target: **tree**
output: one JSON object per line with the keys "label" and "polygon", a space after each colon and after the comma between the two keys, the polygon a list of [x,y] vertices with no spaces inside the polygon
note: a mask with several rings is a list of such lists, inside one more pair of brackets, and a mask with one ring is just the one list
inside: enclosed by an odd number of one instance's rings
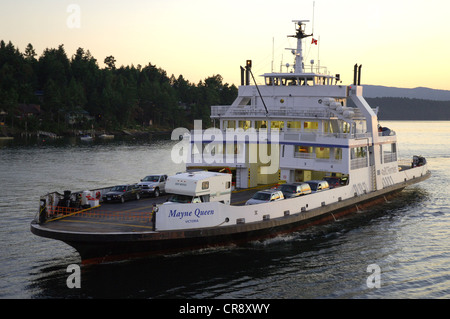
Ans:
{"label": "tree", "polygon": [[32,61],[36,61],[35,55],[36,57],[37,55],[31,43],[30,42],[27,46],[23,55],[25,59],[26,60],[31,62]]}
{"label": "tree", "polygon": [[115,68],[115,63],[116,61],[114,57],[113,56],[109,56],[105,58],[104,62],[107,66],[109,69],[114,70]]}
{"label": "tree", "polygon": [[64,89],[70,79],[71,75],[71,68],[69,59],[68,59],[63,45],[62,44],[56,49],[45,49],[43,55],[39,59],[39,85],[42,89],[47,83],[49,79],[53,80],[61,88],[59,89]]}
{"label": "tree", "polygon": [[196,84],[190,83],[181,75],[168,77],[166,71],[150,63],[143,67],[141,65],[116,68],[116,60],[112,55],[103,59],[106,67],[100,69],[96,60],[88,50],[79,47],[69,60],[62,44],[55,48],[48,48],[38,57],[33,46],[29,43],[22,54],[11,42],[0,41],[0,107],[9,113],[13,120],[18,103],[40,104],[43,112],[42,121],[35,121],[36,128],[53,130],[68,128],[63,120],[66,112],[80,108],[95,116],[100,115],[96,124],[113,128],[146,125],[150,122],[164,129],[179,126],[189,127],[194,119],[202,119],[206,127],[209,123],[210,109],[212,105],[231,104],[237,93],[236,87],[223,82],[221,75],[214,75]]}

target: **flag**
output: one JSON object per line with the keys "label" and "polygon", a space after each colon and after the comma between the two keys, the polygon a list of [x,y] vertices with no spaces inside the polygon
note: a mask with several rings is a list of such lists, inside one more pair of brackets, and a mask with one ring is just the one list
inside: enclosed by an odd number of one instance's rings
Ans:
{"label": "flag", "polygon": [[318,40],[317,40],[313,38],[312,39],[311,45],[312,44],[318,45]]}

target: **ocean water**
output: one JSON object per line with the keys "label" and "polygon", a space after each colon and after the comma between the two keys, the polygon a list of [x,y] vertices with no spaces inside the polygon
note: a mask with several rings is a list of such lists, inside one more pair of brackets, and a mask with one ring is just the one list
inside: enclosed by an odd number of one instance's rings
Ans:
{"label": "ocean water", "polygon": [[317,299],[321,298],[358,299],[444,299],[450,297],[450,203],[448,187],[450,178],[450,122],[385,121],[380,124],[396,131],[399,139],[398,150],[401,159],[411,159],[413,155],[424,155],[427,159],[433,175],[430,179],[406,189],[394,200],[338,221],[265,241],[249,243],[243,247],[217,248],[179,254],[81,267],[81,288],[69,288],[67,282],[71,273],[67,271],[68,265],[79,265],[80,261],[76,251],[62,242],[35,236],[29,231],[30,223],[37,213],[39,196],[51,191],[81,190],[137,181],[148,173],[157,172],[175,173],[184,170],[184,165],[170,162],[170,152],[175,142],[168,140],[129,140],[83,143],[75,140],[0,142],[0,299],[98,298],[143,299],[173,298],[186,299]]}

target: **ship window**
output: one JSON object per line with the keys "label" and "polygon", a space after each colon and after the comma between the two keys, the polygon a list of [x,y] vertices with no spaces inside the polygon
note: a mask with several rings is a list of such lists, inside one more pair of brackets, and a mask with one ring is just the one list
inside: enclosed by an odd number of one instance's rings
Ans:
{"label": "ship window", "polygon": [[384,163],[388,163],[396,161],[397,159],[396,145],[397,144],[393,143],[389,145],[383,145],[382,150],[383,148],[383,159]]}
{"label": "ship window", "polygon": [[305,121],[304,124],[304,129],[307,130],[317,130],[318,128],[318,122],[313,122]]}
{"label": "ship window", "polygon": [[367,147],[357,147],[355,148],[351,148],[351,159],[362,158],[368,157],[367,156]]}
{"label": "ship window", "polygon": [[361,168],[366,167],[368,166],[367,159],[367,147],[354,147],[356,148],[351,148],[350,152],[351,158],[351,169],[357,169]]}
{"label": "ship window", "polygon": [[224,120],[223,123],[223,128],[225,129],[230,128],[234,129],[236,128],[236,124],[234,120]]}
{"label": "ship window", "polygon": [[297,78],[291,77],[293,78],[282,78],[282,85],[284,86],[289,85],[287,86],[292,86],[297,85]]}
{"label": "ship window", "polygon": [[333,132],[332,131],[330,126],[330,122],[328,121],[323,121],[323,129],[325,133]]}
{"label": "ship window", "polygon": [[263,120],[264,121],[255,121],[255,129],[262,129],[267,128],[267,121]]}
{"label": "ship window", "polygon": [[300,130],[301,128],[301,122],[299,121],[288,121],[287,124],[287,128],[293,130]]}
{"label": "ship window", "polygon": [[273,77],[266,77],[266,79],[265,77],[266,85],[278,86],[279,84],[279,78]]}
{"label": "ship window", "polygon": [[251,121],[247,121],[241,120],[238,123],[238,127],[243,129],[246,130],[251,127]]}
{"label": "ship window", "polygon": [[313,151],[313,147],[311,146],[295,146],[294,151],[294,157],[296,158],[311,159],[315,157],[315,153]]}
{"label": "ship window", "polygon": [[316,158],[321,159],[329,159],[330,157],[330,148],[326,147],[317,147],[315,148]]}
{"label": "ship window", "polygon": [[296,146],[296,151],[300,153],[312,153],[313,147],[309,146]]}
{"label": "ship window", "polygon": [[342,160],[342,148],[337,148],[333,149],[335,150],[334,156],[336,160]]}
{"label": "ship window", "polygon": [[271,121],[271,126],[270,124],[271,129],[277,129],[282,130],[284,126],[284,121]]}
{"label": "ship window", "polygon": [[342,133],[350,133],[351,125],[349,123],[345,122],[343,122],[342,125]]}

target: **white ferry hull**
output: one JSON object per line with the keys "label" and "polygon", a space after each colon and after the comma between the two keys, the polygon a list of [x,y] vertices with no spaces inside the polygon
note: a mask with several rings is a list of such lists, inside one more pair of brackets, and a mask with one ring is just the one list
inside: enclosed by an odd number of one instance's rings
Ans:
{"label": "white ferry hull", "polygon": [[[266,218],[261,217],[259,221],[235,223],[224,226],[179,229],[135,232],[92,233],[86,232],[56,231],[34,222],[31,225],[31,230],[34,234],[63,241],[76,249],[80,255],[83,264],[96,263],[153,255],[173,253],[183,251],[222,246],[239,245],[252,241],[270,238],[283,234],[301,230],[312,226],[334,221],[342,217],[384,202],[402,191],[405,187],[422,181],[430,177],[430,172],[425,169],[423,174],[419,175],[414,178],[385,188],[381,190],[355,196],[304,211],[297,205],[299,201],[285,199],[284,203],[290,203],[288,215],[285,211],[273,211],[273,216],[280,213],[282,217]],[[263,204],[243,207],[249,210],[259,206],[259,210],[273,205]],[[338,189],[325,191],[331,193],[337,191]]]}

